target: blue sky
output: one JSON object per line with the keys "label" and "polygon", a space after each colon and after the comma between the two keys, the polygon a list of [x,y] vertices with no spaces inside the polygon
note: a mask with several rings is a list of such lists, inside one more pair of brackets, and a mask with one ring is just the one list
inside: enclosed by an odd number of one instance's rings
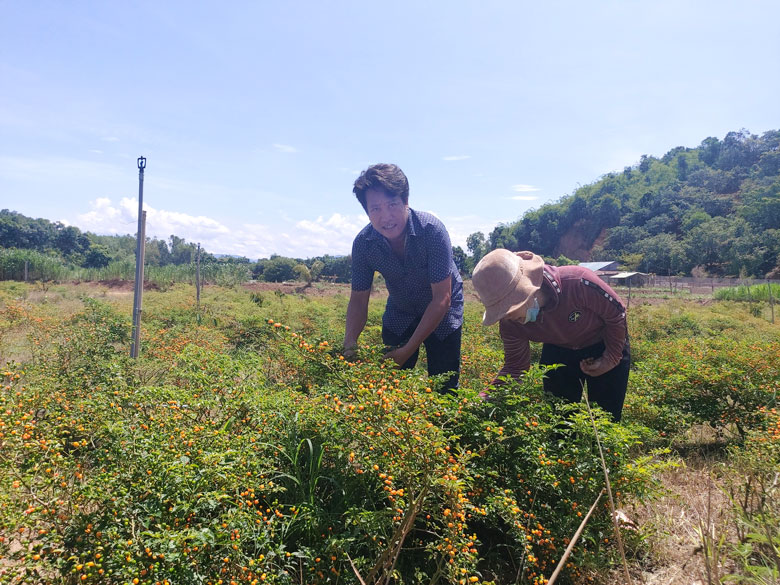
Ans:
{"label": "blue sky", "polygon": [[704,139],[744,128],[755,134],[780,128],[780,3],[773,1],[473,1],[313,2],[74,1],[0,0],[0,207],[105,234],[136,233],[139,155],[147,157],[144,191],[148,235],[165,238],[172,234],[203,245],[208,251],[266,258],[273,253],[296,257],[349,253],[353,237],[368,220],[350,190],[359,171],[376,162],[396,162],[409,177],[411,207],[434,212],[448,227],[454,244],[464,246],[467,235],[519,219],[525,211],[562,198],[606,173],[637,163],[642,154],[661,156],[675,146],[695,147]]}

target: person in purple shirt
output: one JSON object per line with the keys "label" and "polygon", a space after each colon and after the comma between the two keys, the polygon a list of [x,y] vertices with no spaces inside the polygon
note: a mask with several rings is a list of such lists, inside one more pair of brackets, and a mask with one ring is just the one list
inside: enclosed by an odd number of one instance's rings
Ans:
{"label": "person in purple shirt", "polygon": [[578,266],[547,266],[541,257],[528,251],[514,253],[504,249],[495,249],[482,258],[473,271],[472,282],[485,308],[482,324],[488,326],[498,322],[500,335],[504,346],[504,364],[492,384],[500,384],[503,376],[519,379],[530,366],[530,341],[543,343],[540,363],[544,365],[563,364],[560,368],[549,371],[544,380],[545,391],[576,403],[581,400],[583,385],[587,383],[589,399],[611,414],[614,421],[620,421],[629,377],[630,357],[625,305],[618,295],[591,270]]}
{"label": "person in purple shirt", "polygon": [[453,259],[451,242],[447,231],[441,221],[431,214],[410,209],[408,205],[409,187],[407,178],[398,166],[391,164],[376,164],[363,171],[354,184],[353,191],[368,215],[370,223],[357,234],[352,246],[352,281],[350,298],[347,310],[344,343],[344,357],[354,357],[358,338],[366,325],[369,299],[375,271],[383,274],[389,294],[382,322],[382,342],[392,349],[385,355],[403,369],[413,368],[417,361],[420,346],[425,344],[429,376],[451,372],[442,389],[446,392],[457,388],[459,379],[463,304],[462,279]]}

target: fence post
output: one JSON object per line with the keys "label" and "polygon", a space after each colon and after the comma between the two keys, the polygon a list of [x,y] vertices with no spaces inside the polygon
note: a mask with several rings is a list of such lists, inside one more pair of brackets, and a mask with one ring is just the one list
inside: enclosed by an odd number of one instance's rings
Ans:
{"label": "fence post", "polygon": [[774,308],[773,304],[772,285],[769,279],[767,279],[768,293],[770,305],[771,313],[771,322],[773,325],[775,321],[774,318]]}
{"label": "fence post", "polygon": [[201,247],[199,242],[197,246],[196,267],[196,304],[198,311],[200,304],[200,257]]}
{"label": "fence post", "polygon": [[628,296],[627,307],[625,308],[629,309],[630,308],[631,294],[631,279],[629,276],[628,281]]}

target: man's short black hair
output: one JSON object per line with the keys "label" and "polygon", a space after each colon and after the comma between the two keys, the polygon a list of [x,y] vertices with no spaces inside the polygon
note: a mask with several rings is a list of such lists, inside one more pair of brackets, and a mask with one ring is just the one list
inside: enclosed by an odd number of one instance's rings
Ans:
{"label": "man's short black hair", "polygon": [[408,206],[409,186],[407,177],[397,165],[393,164],[380,163],[371,166],[362,172],[354,184],[353,191],[367,213],[366,192],[371,189],[382,191],[389,197],[399,196],[404,204]]}

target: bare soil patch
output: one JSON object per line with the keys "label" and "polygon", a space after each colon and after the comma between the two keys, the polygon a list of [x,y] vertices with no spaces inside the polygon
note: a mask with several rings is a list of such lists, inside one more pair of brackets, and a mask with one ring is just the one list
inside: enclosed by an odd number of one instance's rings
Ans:
{"label": "bare soil patch", "polygon": [[[85,285],[95,287],[104,287],[113,292],[125,292],[134,290],[134,281],[119,279],[107,279],[109,280],[93,281],[73,281],[72,284],[77,285]],[[144,281],[144,291],[156,291],[163,290],[156,282]]]}
{"label": "bare soil patch", "polygon": [[[349,296],[352,286],[348,283],[319,282],[307,283],[294,281],[282,282],[264,282],[254,281],[240,285],[244,290],[255,292],[272,292],[277,291],[284,294],[292,294],[316,297]],[[630,306],[638,306],[644,304],[654,305],[666,303],[676,296],[666,296],[658,289],[638,289],[631,297]],[[94,282],[73,283],[98,287],[104,287],[114,293],[134,291],[134,281],[116,279]],[[468,302],[479,302],[479,298],[475,292],[469,279],[464,279],[463,284],[464,299]],[[387,290],[382,280],[375,282],[372,294],[382,296],[387,294]],[[144,285],[144,291],[161,290],[156,283],[146,281]],[[712,303],[712,298],[688,299],[704,305]],[[624,301],[628,301],[628,290],[619,289],[618,293]]]}
{"label": "bare soil patch", "polygon": [[300,282],[283,282],[279,283],[269,282],[253,282],[243,284],[242,287],[246,290],[254,292],[278,292],[286,294],[297,294],[316,297],[327,297],[340,295],[349,296],[351,288],[349,283],[334,283],[318,282],[309,284]]}
{"label": "bare soil patch", "polygon": [[[702,535],[711,535],[716,541],[723,537],[721,547],[726,548],[735,541],[733,511],[728,497],[723,490],[725,479],[717,472],[718,460],[706,456],[688,458],[680,462],[680,468],[666,470],[657,478],[664,491],[660,497],[634,504],[628,511],[630,517],[639,525],[651,544],[650,556],[642,563],[644,570],[639,577],[643,585],[703,585],[709,582]],[[710,568],[722,576],[734,570],[734,566],[717,563],[717,567]]]}

